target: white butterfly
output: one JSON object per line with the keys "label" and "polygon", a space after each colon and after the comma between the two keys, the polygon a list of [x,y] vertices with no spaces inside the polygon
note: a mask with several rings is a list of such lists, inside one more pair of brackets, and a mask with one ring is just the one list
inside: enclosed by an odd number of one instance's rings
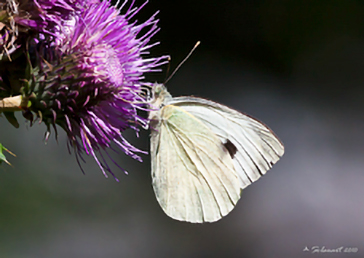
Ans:
{"label": "white butterfly", "polygon": [[151,107],[160,109],[150,111],[149,115],[151,132],[151,156],[153,187],[158,201],[165,213],[174,219],[196,223],[217,221],[227,214],[233,209],[240,197],[241,190],[261,177],[277,162],[284,152],[284,146],[267,126],[253,118],[225,106],[212,101],[194,97],[180,97],[172,98],[163,84],[155,84],[153,88],[153,98],[151,102]]}

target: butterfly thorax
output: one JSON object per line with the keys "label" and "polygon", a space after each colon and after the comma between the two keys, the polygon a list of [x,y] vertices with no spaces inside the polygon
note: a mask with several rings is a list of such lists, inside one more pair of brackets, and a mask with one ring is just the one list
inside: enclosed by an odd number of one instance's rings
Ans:
{"label": "butterfly thorax", "polygon": [[150,127],[152,130],[157,127],[158,127],[158,125],[161,121],[161,111],[163,107],[172,101],[172,97],[163,84],[157,84],[157,83],[153,85],[152,92],[152,99],[150,102],[150,107],[151,111],[149,111],[149,115],[148,119],[150,120]]}

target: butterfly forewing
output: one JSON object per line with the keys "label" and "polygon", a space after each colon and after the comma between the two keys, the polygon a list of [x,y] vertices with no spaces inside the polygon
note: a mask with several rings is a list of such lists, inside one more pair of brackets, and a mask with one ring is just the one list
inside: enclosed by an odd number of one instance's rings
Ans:
{"label": "butterfly forewing", "polygon": [[216,134],[223,143],[230,142],[235,146],[237,150],[233,158],[235,168],[240,178],[241,188],[244,188],[258,179],[270,169],[273,164],[277,162],[284,152],[284,146],[271,130],[267,126],[255,119],[218,103],[200,98],[190,97],[178,97],[173,99],[172,104],[180,107],[195,117],[202,122]]}

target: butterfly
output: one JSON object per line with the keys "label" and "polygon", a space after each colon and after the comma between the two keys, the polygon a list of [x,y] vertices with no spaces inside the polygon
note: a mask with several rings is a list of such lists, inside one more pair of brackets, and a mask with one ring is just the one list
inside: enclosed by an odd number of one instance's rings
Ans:
{"label": "butterfly", "polygon": [[274,133],[263,123],[249,116],[221,104],[206,99],[189,96],[181,97],[172,97],[163,84],[155,84],[152,89],[151,111],[149,111],[149,115],[151,134],[151,159],[153,188],[157,199],[164,212],[173,219],[195,223],[214,222],[225,216],[233,209],[240,198],[241,190],[257,180],[269,170],[280,158],[284,153],[284,146]]}

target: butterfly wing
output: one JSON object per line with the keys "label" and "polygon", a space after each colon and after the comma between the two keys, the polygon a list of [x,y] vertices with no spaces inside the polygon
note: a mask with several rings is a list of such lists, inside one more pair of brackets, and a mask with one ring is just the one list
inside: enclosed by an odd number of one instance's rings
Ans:
{"label": "butterfly wing", "polygon": [[166,105],[152,117],[151,148],[152,170],[153,187],[158,201],[165,213],[174,219],[192,222],[212,222],[218,220],[229,213],[234,207],[240,197],[240,185],[238,176],[234,168],[233,162],[228,151],[218,137],[204,124],[196,118],[182,109],[171,105]]}
{"label": "butterfly wing", "polygon": [[284,153],[284,146],[273,132],[265,125],[261,122],[249,116],[215,102],[200,98],[190,97],[178,97],[173,99],[172,104],[182,108],[194,116],[206,125],[219,137],[221,141],[227,145],[232,144],[234,148],[232,155],[235,168],[239,176],[242,189],[258,179],[268,171],[279,159]]}

